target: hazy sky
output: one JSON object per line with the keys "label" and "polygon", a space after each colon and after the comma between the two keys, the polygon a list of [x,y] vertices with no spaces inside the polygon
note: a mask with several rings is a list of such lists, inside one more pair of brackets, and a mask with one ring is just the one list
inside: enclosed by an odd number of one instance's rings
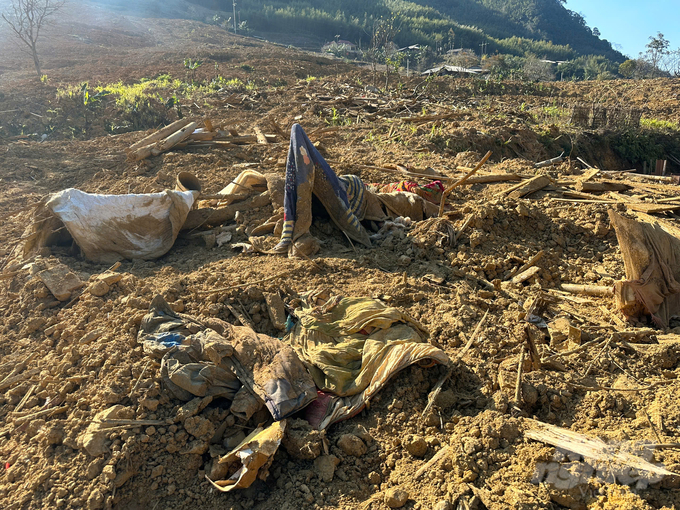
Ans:
{"label": "hazy sky", "polygon": [[680,26],[678,12],[680,5],[679,0],[651,0],[646,2],[638,0],[567,0],[566,7],[583,15],[589,27],[597,27],[601,33],[601,37],[611,42],[614,47],[630,57],[637,57],[639,52],[644,51],[649,37],[661,32],[670,43],[671,50],[680,48]]}

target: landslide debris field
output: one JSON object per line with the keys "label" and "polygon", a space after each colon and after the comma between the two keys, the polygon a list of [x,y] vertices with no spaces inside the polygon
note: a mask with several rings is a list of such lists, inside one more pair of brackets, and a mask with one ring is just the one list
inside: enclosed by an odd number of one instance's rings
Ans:
{"label": "landslide debris field", "polygon": [[[678,186],[624,174],[594,175],[587,182],[625,183],[630,189],[583,197],[585,169],[576,156],[603,170],[628,170],[631,162],[616,141],[639,140],[637,151],[677,143],[677,134],[658,135],[586,131],[569,126],[570,107],[578,103],[642,109],[643,119],[671,124],[680,120],[679,84],[673,81],[530,84],[411,78],[393,78],[389,92],[373,91],[371,70],[225,33],[197,22],[111,17],[113,25],[73,14],[70,31],[43,52],[48,84],[39,84],[16,55],[0,76],[1,257],[0,292],[0,500],[5,509],[54,508],[179,509],[202,508],[440,508],[672,508],[680,504],[680,478],[673,475],[654,478],[634,470],[608,469],[606,460],[579,478],[591,466],[527,435],[541,421],[608,442],[614,452],[644,441],[655,444],[645,459],[680,474],[678,449],[680,336],[673,329],[623,321],[612,298],[562,293],[561,283],[610,286],[625,277],[622,255],[607,212],[612,209],[631,219],[643,208],[671,226],[677,220],[672,211],[657,213],[652,204],[677,204]],[[295,419],[266,476],[247,489],[219,494],[205,478],[216,471],[218,459],[267,417],[259,414],[242,423],[218,398],[189,418],[161,384],[160,365],[145,354],[137,341],[138,328],[154,296],[161,294],[174,309],[208,324],[218,319],[235,324],[245,315],[258,333],[281,336],[270,320],[263,293],[279,293],[293,306],[301,293],[320,288],[346,296],[374,297],[403,310],[428,329],[431,341],[451,358],[451,373],[427,414],[428,396],[448,368],[411,366],[396,375],[359,415],[317,433]],[[372,250],[351,243],[329,220],[319,215],[310,230],[322,248],[310,258],[240,253],[229,245],[246,241],[252,229],[274,214],[271,206],[241,211],[236,219],[212,230],[182,233],[166,256],[150,261],[123,261],[116,271],[124,276],[99,297],[80,288],[66,301],[58,301],[35,274],[62,263],[87,283],[109,268],[86,260],[71,246],[44,248],[37,257],[20,264],[16,256],[26,230],[35,221],[31,206],[44,197],[68,187],[99,193],[149,193],[173,188],[179,171],[195,173],[207,194],[218,192],[246,168],[283,175],[288,142],[285,136],[293,122],[300,122],[339,174],[358,174],[366,183],[389,183],[407,178],[397,164],[422,174],[429,167],[448,177],[463,176],[489,149],[494,153],[472,181],[453,190],[444,218],[421,221],[381,239]],[[163,75],[204,84],[221,75],[220,86],[175,93],[182,114],[243,135],[274,134],[271,143],[178,148],[137,162],[128,162],[124,149],[177,117],[178,106],[166,107],[168,88],[157,89],[162,99],[124,103],[114,93],[84,105],[82,83],[87,81],[91,98],[99,85],[140,83]],[[101,455],[93,457],[84,446],[87,431],[99,413],[119,404],[118,418],[142,423],[113,426],[103,434]],[[479,182],[486,175],[548,176],[550,184],[522,198],[504,192],[522,180]],[[527,350],[527,320],[548,324],[535,339],[538,361]],[[564,153],[572,158],[537,171],[532,164]],[[204,60],[193,76],[182,64],[185,58]],[[232,241],[217,247],[215,233],[232,232]],[[511,279],[531,267],[539,268],[524,282]],[[562,473],[544,480],[545,467]]]}

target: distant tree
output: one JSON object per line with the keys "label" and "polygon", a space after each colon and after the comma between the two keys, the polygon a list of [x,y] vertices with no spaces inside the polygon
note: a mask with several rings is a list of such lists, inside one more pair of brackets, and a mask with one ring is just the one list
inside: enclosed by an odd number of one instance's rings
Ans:
{"label": "distant tree", "polygon": [[[371,63],[373,72],[373,82],[375,87],[377,67],[378,64],[385,64],[386,89],[389,85],[390,72],[398,58],[395,55],[397,49],[393,41],[400,31],[401,25],[394,16],[387,18],[381,18],[374,21],[371,32],[371,42],[368,49],[364,52],[364,57]],[[398,66],[400,62],[396,64]]]}
{"label": "distant tree", "polygon": [[626,78],[630,78],[634,77],[637,66],[637,61],[629,59],[619,65],[619,74]]}
{"label": "distant tree", "polygon": [[647,50],[645,54],[646,57],[653,69],[653,76],[659,75],[661,70],[661,66],[665,58],[669,53],[668,49],[670,45],[669,41],[665,39],[664,35],[660,32],[658,32],[657,37],[650,36],[649,38],[650,42],[646,46]]}
{"label": "distant tree", "polygon": [[11,0],[11,5],[9,11],[1,15],[3,19],[11,29],[16,37],[27,46],[34,62],[35,68],[39,78],[43,77],[37,47],[37,42],[40,36],[42,30],[48,23],[50,18],[64,5],[64,1],[60,0]]}
{"label": "distant tree", "polygon": [[541,60],[534,56],[528,56],[526,59],[523,69],[524,78],[529,81],[552,81],[555,77],[550,63],[541,61]]}
{"label": "distant tree", "polygon": [[601,34],[598,28],[596,27],[595,26],[592,30],[592,34],[597,37],[600,37]]}
{"label": "distant tree", "polygon": [[447,55],[445,60],[449,65],[467,68],[479,65],[480,61],[479,57],[471,50],[464,49]]}

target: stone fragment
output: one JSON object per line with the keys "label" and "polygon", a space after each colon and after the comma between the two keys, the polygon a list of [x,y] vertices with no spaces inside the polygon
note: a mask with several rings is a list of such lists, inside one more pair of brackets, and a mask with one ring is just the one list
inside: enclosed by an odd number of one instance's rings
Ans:
{"label": "stone fragment", "polygon": [[103,468],[102,473],[106,478],[108,481],[115,479],[116,475],[116,472],[114,466],[110,465],[108,465]]}
{"label": "stone fragment", "polygon": [[193,399],[180,407],[176,415],[176,421],[182,421],[197,414],[201,411],[213,400],[213,396],[209,396],[201,398],[198,397]]}
{"label": "stone fragment", "polygon": [[394,487],[387,490],[385,494],[384,501],[386,505],[390,508],[400,508],[405,505],[409,498],[409,494],[404,490],[397,487]]}
{"label": "stone fragment", "polygon": [[99,458],[94,460],[88,465],[86,473],[89,480],[96,478],[102,471],[102,467],[104,464],[104,459]]}
{"label": "stone fragment", "polygon": [[408,434],[403,441],[404,446],[409,453],[415,457],[423,457],[427,452],[428,447],[427,443],[423,437],[418,435]]}
{"label": "stone fragment", "polygon": [[105,281],[101,280],[97,280],[91,284],[87,289],[90,294],[97,297],[101,297],[105,295],[110,291],[110,287]]}
{"label": "stone fragment", "polygon": [[265,293],[264,296],[266,302],[269,315],[272,325],[279,330],[284,330],[286,322],[285,309],[283,301],[277,293]]}
{"label": "stone fragment", "polygon": [[338,439],[337,445],[345,454],[354,456],[359,457],[363,455],[367,452],[367,448],[364,442],[360,438],[353,434],[344,434]]}
{"label": "stone fragment", "polygon": [[38,273],[38,277],[46,286],[58,301],[65,301],[69,300],[73,291],[81,287],[85,284],[64,264],[59,264],[51,268],[44,270]]}
{"label": "stone fragment", "polygon": [[375,471],[373,471],[369,473],[368,478],[369,483],[376,485],[380,484],[382,480],[382,479],[379,473]]}
{"label": "stone fragment", "polygon": [[87,500],[86,506],[87,510],[100,510],[103,506],[104,501],[105,497],[98,488],[95,488],[90,494]]}
{"label": "stone fragment", "polygon": [[333,479],[336,468],[341,461],[334,455],[324,455],[314,459],[314,468],[321,480],[329,484]]}

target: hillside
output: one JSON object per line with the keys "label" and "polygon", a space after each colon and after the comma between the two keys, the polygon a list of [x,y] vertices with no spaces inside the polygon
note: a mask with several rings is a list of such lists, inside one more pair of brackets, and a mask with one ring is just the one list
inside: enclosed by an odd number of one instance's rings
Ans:
{"label": "hillside", "polygon": [[[238,5],[237,20],[247,22],[248,28],[264,35],[285,34],[289,37],[303,36],[309,39],[311,45],[330,40],[337,35],[366,47],[370,42],[371,27],[376,19],[394,17],[401,30],[394,41],[399,45],[425,44],[446,49],[464,47],[478,50],[481,43],[486,43],[486,52],[523,56],[532,53],[544,58],[569,59],[582,55],[602,55],[611,60],[622,62],[625,56],[612,49],[610,42],[596,37],[580,15],[567,9],[560,0],[355,0],[312,0],[291,2],[279,0],[247,0]],[[232,0],[193,0],[197,5],[223,11],[227,19],[232,13]]]}

